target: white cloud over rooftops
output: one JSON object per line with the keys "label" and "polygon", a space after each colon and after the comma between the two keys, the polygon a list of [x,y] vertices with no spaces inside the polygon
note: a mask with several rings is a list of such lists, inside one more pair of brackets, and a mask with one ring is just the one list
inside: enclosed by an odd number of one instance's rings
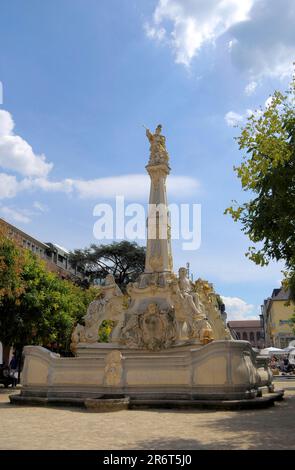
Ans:
{"label": "white cloud over rooftops", "polygon": [[242,299],[238,297],[230,297],[222,296],[222,299],[225,305],[226,310],[227,314],[227,321],[236,320],[248,320],[259,319],[259,309],[253,305],[247,303]]}
{"label": "white cloud over rooftops", "polygon": [[0,215],[10,220],[21,223],[28,223],[31,221],[30,217],[26,214],[26,211],[24,211],[10,207],[4,206],[0,206]]}

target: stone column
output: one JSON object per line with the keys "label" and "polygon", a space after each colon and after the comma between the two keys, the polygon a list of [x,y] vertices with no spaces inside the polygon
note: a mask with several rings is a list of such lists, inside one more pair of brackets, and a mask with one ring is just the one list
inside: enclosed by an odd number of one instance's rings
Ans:
{"label": "stone column", "polygon": [[155,135],[149,134],[149,139],[151,143],[151,154],[149,162],[146,168],[151,180],[148,217],[147,222],[147,247],[145,269],[145,273],[151,273],[172,272],[172,267],[171,242],[170,235],[170,225],[167,200],[166,187],[166,179],[170,172],[170,168],[168,164],[168,155],[165,146],[165,138],[156,131]]}

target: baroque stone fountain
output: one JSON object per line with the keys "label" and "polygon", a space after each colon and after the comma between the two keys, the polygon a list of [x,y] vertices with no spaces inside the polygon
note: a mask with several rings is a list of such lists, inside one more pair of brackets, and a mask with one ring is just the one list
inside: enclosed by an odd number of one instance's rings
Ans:
{"label": "baroque stone fountain", "polygon": [[[145,269],[135,282],[127,285],[128,301],[116,284],[113,275],[108,275],[97,299],[90,303],[82,325],[77,325],[72,335],[71,348],[76,357],[62,358],[39,346],[26,346],[25,351],[25,361],[22,376],[22,392],[10,398],[15,402],[77,402],[104,397],[127,397],[131,404],[166,405],[212,403],[228,401],[241,402],[259,397],[263,386],[272,392],[271,375],[265,364],[258,364],[256,355],[249,343],[245,341],[235,341],[223,322],[214,291],[209,283],[199,280],[194,284],[188,279],[186,268],[180,268],[177,277],[173,271],[169,218],[166,189],[166,180],[170,170],[165,138],[159,125],[153,134],[147,129],[146,134],[150,143],[150,157],[146,168],[151,180],[147,229],[147,244]],[[108,343],[98,342],[98,330],[102,320],[112,320],[115,324]]]}

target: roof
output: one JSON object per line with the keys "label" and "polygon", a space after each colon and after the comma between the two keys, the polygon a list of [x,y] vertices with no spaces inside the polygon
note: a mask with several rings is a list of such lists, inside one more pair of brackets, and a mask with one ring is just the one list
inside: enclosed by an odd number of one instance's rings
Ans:
{"label": "roof", "polygon": [[285,300],[285,301],[289,300],[290,296],[290,289],[286,290],[283,288],[279,288],[281,289],[275,289],[273,290],[271,299],[274,300]]}
{"label": "roof", "polygon": [[59,249],[61,251],[66,252],[64,253],[69,254],[69,251],[65,248],[55,243],[52,244]]}
{"label": "roof", "polygon": [[0,225],[6,226],[7,227],[11,229],[11,230],[24,238],[30,239],[32,241],[36,244],[37,244],[41,245],[44,249],[48,249],[48,244],[45,243],[37,239],[31,235],[18,228],[5,220],[6,219],[0,218]]}
{"label": "roof", "polygon": [[260,320],[240,320],[238,321],[228,321],[228,323],[229,327],[234,328],[236,327],[245,328],[249,327],[260,328],[261,326]]}

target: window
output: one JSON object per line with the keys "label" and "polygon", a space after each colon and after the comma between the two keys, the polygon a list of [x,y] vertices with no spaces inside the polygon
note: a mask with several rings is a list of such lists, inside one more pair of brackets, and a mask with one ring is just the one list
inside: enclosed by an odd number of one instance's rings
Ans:
{"label": "window", "polygon": [[254,333],[252,332],[250,332],[250,342],[254,342],[255,340]]}
{"label": "window", "polygon": [[259,341],[261,337],[261,335],[259,331],[256,332],[256,337],[257,341]]}
{"label": "window", "polygon": [[248,341],[248,336],[246,332],[243,332],[242,338],[244,338],[242,339]]}

